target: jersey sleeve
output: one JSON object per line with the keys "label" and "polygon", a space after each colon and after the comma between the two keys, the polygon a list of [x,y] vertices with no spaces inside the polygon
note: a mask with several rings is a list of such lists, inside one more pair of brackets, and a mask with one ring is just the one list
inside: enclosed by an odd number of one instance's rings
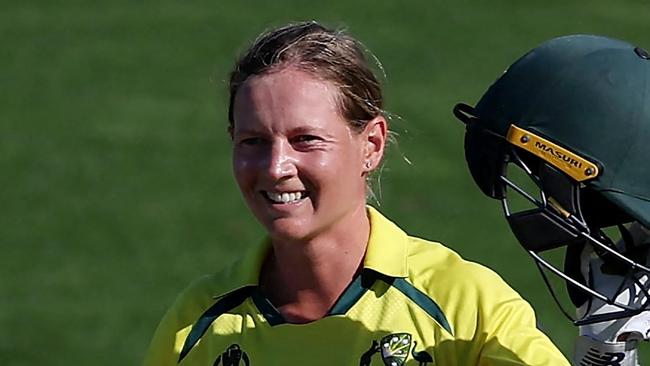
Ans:
{"label": "jersey sleeve", "polygon": [[501,366],[529,365],[534,366],[569,366],[569,362],[546,335],[537,328],[535,314],[531,306],[495,272],[480,264],[465,260],[456,253],[439,243],[412,238],[409,280],[429,296],[441,309],[452,330],[449,334],[434,329],[439,342],[436,346],[436,360],[444,365]]}
{"label": "jersey sleeve", "polygon": [[567,360],[545,334],[538,329],[535,324],[535,317],[532,309],[525,301],[520,299],[501,304],[495,309],[489,321],[492,328],[487,335],[485,342],[481,350],[479,366],[519,365],[542,366],[569,365]]}
{"label": "jersey sleeve", "polygon": [[[497,275],[487,269],[489,275],[482,278],[491,279],[490,294],[483,294],[479,307],[481,323],[481,332],[485,338],[479,354],[479,366],[510,366],[519,365],[542,366],[569,366],[569,362],[546,335],[537,327],[535,314],[531,306],[512,289]],[[495,301],[491,299],[499,299]]]}

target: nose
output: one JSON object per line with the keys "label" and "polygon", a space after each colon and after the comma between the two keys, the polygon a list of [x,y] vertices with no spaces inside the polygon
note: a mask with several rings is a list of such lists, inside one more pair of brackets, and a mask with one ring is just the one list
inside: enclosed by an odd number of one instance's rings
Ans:
{"label": "nose", "polygon": [[278,180],[297,175],[297,170],[296,165],[297,161],[294,150],[289,142],[281,140],[273,143],[269,153],[268,166],[268,173],[271,178]]}

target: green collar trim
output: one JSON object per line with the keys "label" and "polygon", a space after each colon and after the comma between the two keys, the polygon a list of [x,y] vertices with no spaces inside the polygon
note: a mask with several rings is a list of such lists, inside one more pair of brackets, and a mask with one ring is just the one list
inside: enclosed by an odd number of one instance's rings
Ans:
{"label": "green collar trim", "polygon": [[[369,270],[365,270],[353,280],[325,316],[326,317],[346,314],[372,286],[377,278],[376,274]],[[257,287],[251,294],[252,300],[260,312],[271,326],[283,324],[289,324],[271,302],[264,295]]]}
{"label": "green collar trim", "polygon": [[287,323],[287,322],[282,315],[269,300],[260,290],[257,286],[252,293],[251,298],[255,305],[266,320],[270,324],[268,325],[274,326]]}

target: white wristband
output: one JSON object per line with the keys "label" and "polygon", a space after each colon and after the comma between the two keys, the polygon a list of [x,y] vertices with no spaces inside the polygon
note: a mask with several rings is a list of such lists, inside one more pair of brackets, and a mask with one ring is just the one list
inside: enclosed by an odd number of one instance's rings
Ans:
{"label": "white wristband", "polygon": [[639,366],[638,357],[638,341],[635,340],[623,342],[602,342],[587,336],[580,336],[576,339],[574,353],[574,364],[577,366]]}

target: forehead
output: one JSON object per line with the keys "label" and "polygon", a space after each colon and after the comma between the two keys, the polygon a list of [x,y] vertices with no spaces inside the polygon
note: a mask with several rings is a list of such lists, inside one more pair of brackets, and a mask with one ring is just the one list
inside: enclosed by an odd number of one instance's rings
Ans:
{"label": "forehead", "polygon": [[250,128],[259,125],[274,129],[288,125],[303,124],[310,124],[317,127],[334,122],[344,123],[337,102],[338,91],[336,86],[330,82],[318,78],[304,71],[290,68],[251,77],[242,86],[235,97],[234,110],[234,129]]}

